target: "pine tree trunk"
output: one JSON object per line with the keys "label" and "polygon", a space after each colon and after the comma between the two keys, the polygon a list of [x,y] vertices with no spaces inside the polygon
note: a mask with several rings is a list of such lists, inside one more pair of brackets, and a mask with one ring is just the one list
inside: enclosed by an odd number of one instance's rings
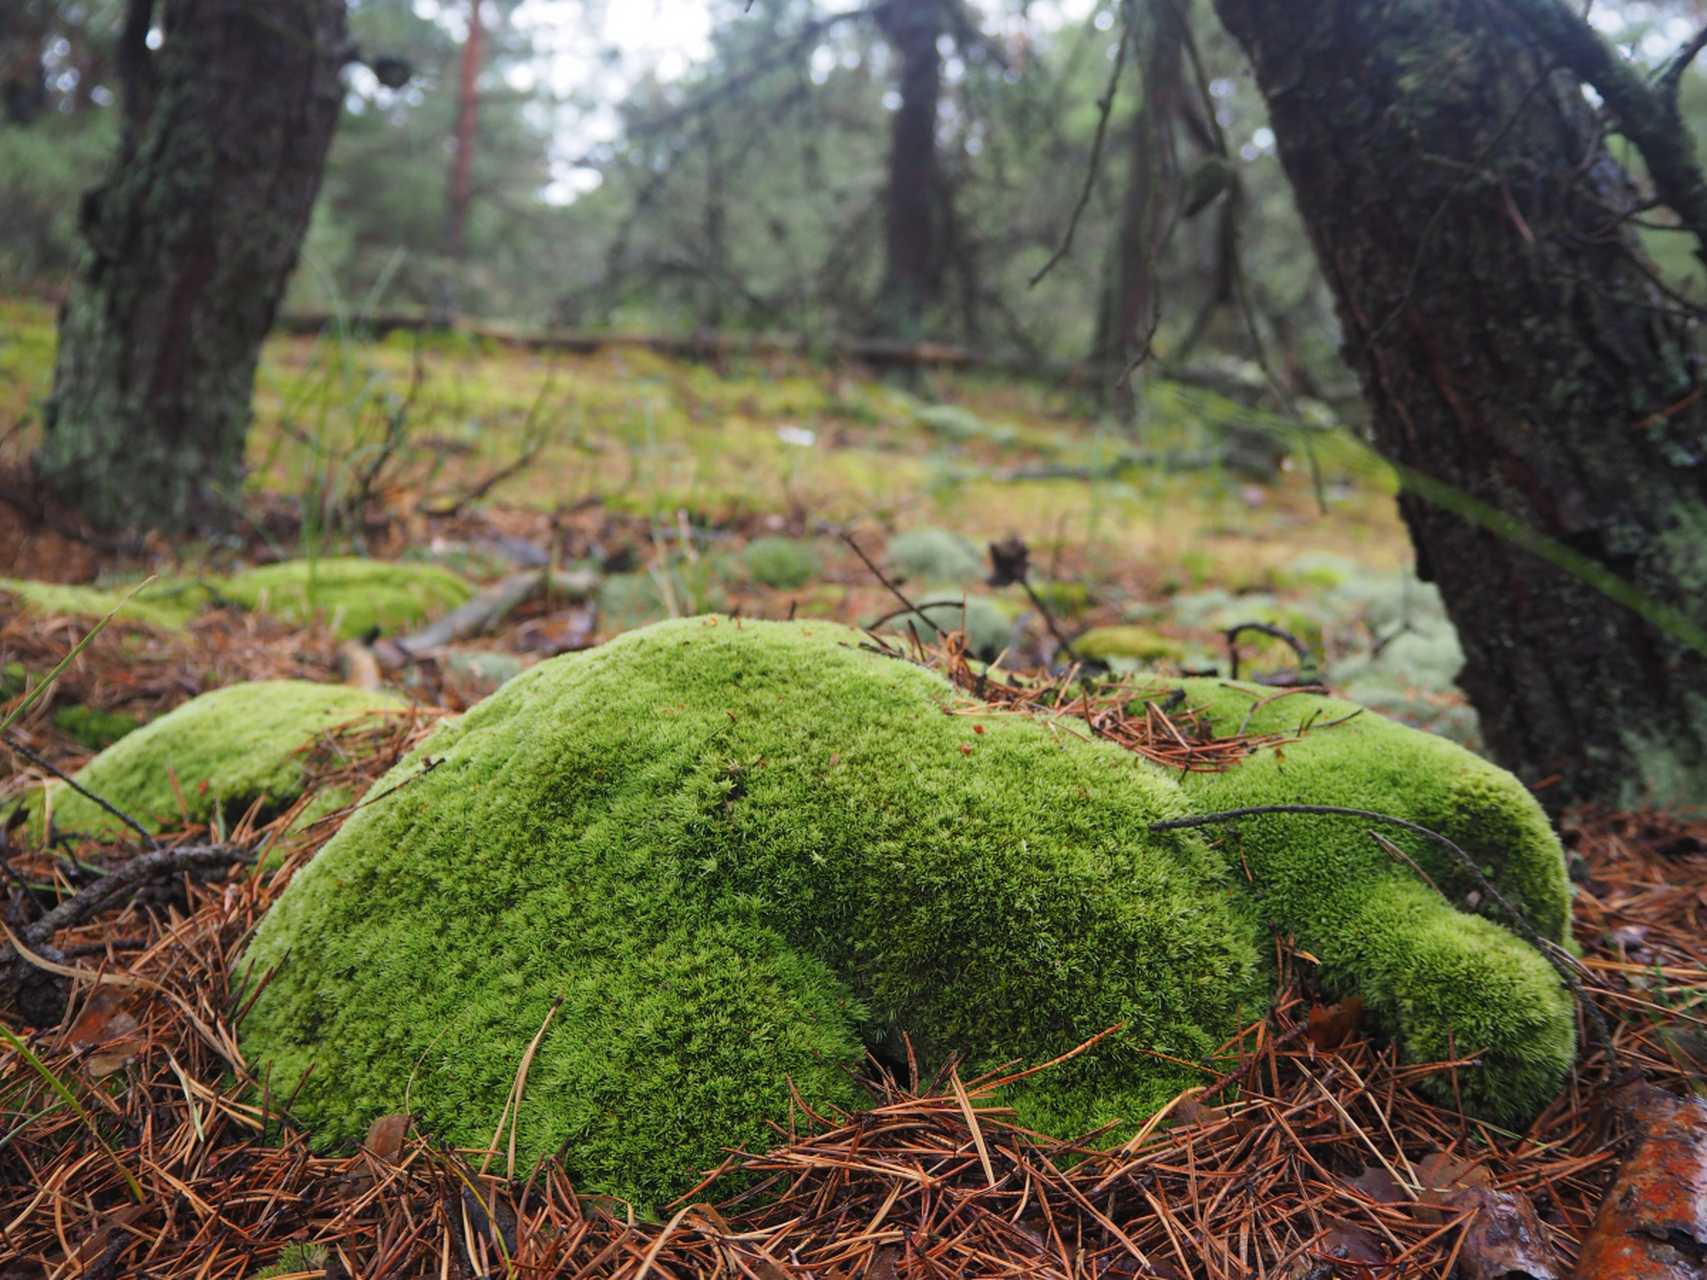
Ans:
{"label": "pine tree trunk", "polygon": [[894,113],[886,201],[886,271],[879,304],[880,326],[893,336],[910,339],[921,336],[923,313],[940,288],[942,250],[939,211],[942,184],[935,137],[941,75],[938,41],[946,25],[941,0],[897,0],[881,12],[882,29],[900,63],[898,86],[900,104]]}
{"label": "pine tree trunk", "polygon": [[83,210],[84,260],[62,314],[53,398],[37,466],[42,478],[102,526],[177,529],[226,526],[236,512],[256,362],[303,239],[343,94],[339,71],[347,53],[345,0],[311,0],[259,7],[239,0],[166,0],[163,47],[150,58],[141,44],[151,14],[147,0],[131,0],[123,45],[143,60],[127,69],[125,100],[131,110],[119,153],[106,184],[86,195]]}
{"label": "pine tree trunk", "polygon": [[[1656,286],[1621,216],[1636,202],[1632,186],[1604,148],[1578,81],[1551,65],[1513,16],[1494,0],[1215,0],[1224,23],[1247,50],[1269,105],[1285,168],[1338,305],[1348,363],[1360,374],[1381,451],[1554,538],[1699,623],[1707,619],[1707,414],[1697,397],[1701,370],[1680,310]],[[1407,492],[1399,499],[1423,576],[1437,580],[1468,657],[1462,676],[1493,754],[1557,805],[1575,797],[1617,804],[1707,802],[1707,661],[1581,581],[1478,525]]]}

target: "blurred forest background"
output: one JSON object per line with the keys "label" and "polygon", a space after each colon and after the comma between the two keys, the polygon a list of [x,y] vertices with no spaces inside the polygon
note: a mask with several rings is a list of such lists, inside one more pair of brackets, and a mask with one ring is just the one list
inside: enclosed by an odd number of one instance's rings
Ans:
{"label": "blurred forest background", "polygon": [[[934,83],[934,167],[922,173],[933,241],[917,312],[886,307],[885,201],[904,59],[881,4],[852,14],[806,0],[688,5],[481,2],[479,48],[470,49],[469,5],[428,0],[361,0],[350,9],[351,34],[362,49],[407,60],[408,83],[389,90],[367,66],[355,66],[311,231],[285,306],[294,311],[413,308],[576,328],[780,332],[818,340],[873,333],[953,342],[1045,370],[1107,355],[1121,276],[1137,259],[1122,234],[1162,238],[1154,179],[1176,192],[1225,141],[1234,165],[1225,194],[1174,228],[1150,292],[1166,296],[1156,346],[1172,362],[1251,358],[1254,321],[1290,385],[1344,390],[1331,311],[1276,158],[1261,99],[1237,50],[1200,5],[1183,54],[1166,4],[1123,21],[1115,8],[1087,3],[941,6],[925,54]],[[78,198],[99,180],[116,139],[114,44],[124,13],[117,0],[7,0],[3,30],[6,114],[0,145],[0,268],[11,281],[57,290],[76,262]],[[470,184],[459,195],[454,174],[464,61],[478,56]],[[1064,240],[1082,192],[1087,196],[1069,254],[1034,288],[1027,284]],[[1118,54],[1125,65],[1088,192],[1104,98]],[[1167,81],[1160,122],[1143,110],[1145,77]],[[1233,298],[1240,257],[1250,293],[1248,317]]]}
{"label": "blurred forest background", "polygon": [[[370,57],[403,62],[407,81],[388,88],[370,65],[355,64],[307,242],[285,302],[287,313],[415,310],[574,329],[783,333],[815,341],[870,334],[953,343],[1042,372],[1084,365],[1092,388],[1111,389],[1136,330],[1154,331],[1154,354],[1165,372],[1186,369],[1344,403],[1355,391],[1338,363],[1334,313],[1275,154],[1275,138],[1243,55],[1205,6],[1167,0],[875,4],[851,9],[802,0],[522,0],[359,0],[349,8],[352,38]],[[99,181],[117,140],[119,0],[6,0],[0,11],[5,118],[0,123],[0,279],[56,295],[77,261],[79,197]],[[902,158],[891,147],[909,65],[933,104],[931,154],[899,174],[929,220],[913,298],[897,303],[896,265],[885,252],[886,213]],[[1639,61],[1658,67],[1697,20],[1695,3],[1610,2],[1594,6],[1594,22]],[[1683,291],[1700,288],[1700,268],[1679,236],[1643,231],[1648,250]],[[1688,121],[1707,125],[1707,80],[1691,69],[1681,95]],[[910,53],[897,21],[924,12],[926,48]],[[1066,241],[1071,249],[1040,282],[1032,279]]]}

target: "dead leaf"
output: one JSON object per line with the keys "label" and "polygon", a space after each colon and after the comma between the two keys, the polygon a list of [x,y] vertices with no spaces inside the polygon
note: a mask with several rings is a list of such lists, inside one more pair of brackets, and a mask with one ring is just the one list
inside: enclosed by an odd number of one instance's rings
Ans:
{"label": "dead leaf", "polygon": [[1396,1204],[1407,1203],[1411,1198],[1388,1169],[1380,1165],[1366,1165],[1359,1176],[1348,1181],[1371,1200],[1379,1204]]}
{"label": "dead leaf", "polygon": [[394,1114],[378,1118],[370,1125],[365,1145],[376,1157],[389,1163],[395,1163],[400,1157],[409,1121],[408,1114]]}
{"label": "dead leaf", "polygon": [[102,1051],[90,1055],[86,1065],[90,1074],[98,1078],[114,1073],[136,1059],[146,1047],[146,1039],[137,1034],[141,1027],[131,1011],[137,994],[117,987],[103,985],[92,995],[66,1036],[66,1045],[75,1050],[98,1049]]}
{"label": "dead leaf", "polygon": [[1211,1123],[1223,1119],[1223,1114],[1219,1109],[1208,1106],[1200,1102],[1194,1097],[1186,1097],[1180,1099],[1174,1106],[1171,1114],[1175,1127],[1186,1127]]}
{"label": "dead leaf", "polygon": [[1420,1221],[1431,1224],[1440,1224],[1452,1217],[1445,1209],[1454,1203],[1455,1197],[1466,1188],[1488,1186],[1489,1176],[1486,1170],[1472,1162],[1446,1152],[1434,1152],[1415,1163],[1419,1186],[1415,1215]]}
{"label": "dead leaf", "polygon": [[1313,1003],[1308,1016],[1309,1029],[1305,1034],[1310,1043],[1320,1050],[1334,1049],[1353,1037],[1360,1021],[1363,1002],[1354,997],[1327,1007]]}

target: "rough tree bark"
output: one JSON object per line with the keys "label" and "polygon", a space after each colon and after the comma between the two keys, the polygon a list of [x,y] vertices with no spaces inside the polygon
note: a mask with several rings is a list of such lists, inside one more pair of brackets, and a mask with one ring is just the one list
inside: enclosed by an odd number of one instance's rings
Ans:
{"label": "rough tree bark", "polygon": [[[1707,619],[1707,411],[1689,317],[1657,287],[1623,218],[1637,201],[1631,182],[1609,155],[1578,79],[1551,62],[1505,0],[1215,0],[1222,20],[1247,51],[1268,102],[1285,169],[1339,307],[1347,360],[1362,379],[1378,448],[1398,463],[1429,475],[1568,546],[1699,624]],[[1553,805],[1578,797],[1620,804],[1707,801],[1707,660],[1588,585],[1482,527],[1406,491],[1399,499],[1423,576],[1437,580],[1467,654],[1461,682],[1476,706],[1491,750]]]}
{"label": "rough tree bark", "polygon": [[243,0],[164,0],[163,45],[151,56],[143,43],[153,17],[150,0],[130,0],[120,54],[127,119],[120,149],[106,184],[88,193],[81,213],[86,255],[61,316],[54,390],[37,465],[40,476],[102,526],[182,529],[227,524],[235,510],[256,362],[305,232],[343,95],[339,69],[347,56],[345,0],[303,0],[262,6]]}
{"label": "rough tree bark", "polygon": [[937,43],[946,30],[945,0],[892,0],[879,11],[880,25],[900,64],[897,81],[900,104],[894,113],[885,208],[886,266],[878,310],[880,327],[892,336],[911,339],[921,335],[924,309],[937,298],[942,277],[941,176],[935,137],[942,68]]}

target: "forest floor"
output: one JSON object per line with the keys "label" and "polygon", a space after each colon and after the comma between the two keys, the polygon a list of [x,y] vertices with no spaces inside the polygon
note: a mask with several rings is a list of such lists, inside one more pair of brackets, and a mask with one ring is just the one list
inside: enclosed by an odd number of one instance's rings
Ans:
{"label": "forest floor", "polygon": [[[1475,746],[1475,717],[1451,683],[1458,647],[1431,587],[1414,580],[1388,474],[1341,431],[1300,431],[1236,400],[1176,386],[1153,386],[1135,428],[1107,426],[1085,390],[955,371],[891,376],[791,359],[672,362],[635,347],[564,357],[450,339],[280,339],[263,360],[242,527],[214,538],[113,543],[33,489],[25,464],[52,364],[52,316],[38,303],[0,300],[0,481],[0,692],[11,707],[91,630],[104,605],[152,574],[150,621],[121,613],[8,732],[44,763],[71,772],[103,744],[207,689],[246,678],[352,679],[351,642],[371,656],[410,626],[361,645],[340,609],[239,604],[220,585],[273,560],[355,555],[452,569],[478,591],[535,566],[580,575],[574,592],[535,594],[479,633],[383,671],[421,705],[459,711],[523,666],[669,615],[713,610],[874,623],[896,605],[864,557],[912,592],[954,601],[988,600],[1006,626],[1012,665],[1061,663],[1062,639],[1099,648],[1108,664],[1229,671],[1232,627],[1256,621],[1297,636],[1308,657],[1261,633],[1238,637],[1243,671],[1277,682],[1317,676],[1389,713]],[[244,1083],[230,975],[253,924],[330,831],[276,832],[287,856],[259,871],[196,870],[81,919],[55,937],[63,1015],[51,1026],[0,1016],[0,1278],[67,1276],[437,1275],[855,1277],[1001,1275],[1164,1277],[1566,1274],[1632,1134],[1654,1119],[1617,1090],[1633,1068],[1675,1094],[1701,1093],[1707,1061],[1707,824],[1668,814],[1580,812],[1563,820],[1577,883],[1578,980],[1609,1022],[1623,1077],[1591,1048],[1556,1101],[1522,1133],[1495,1130],[1417,1092],[1425,1076],[1474,1069],[1468,1061],[1404,1068],[1345,1011],[1314,1004],[1306,966],[1283,954],[1283,996],[1157,1124],[1113,1152],[1023,1133],[975,1081],[876,1082],[870,1114],[813,1124],[727,1171],[757,1173],[774,1195],[731,1199],[713,1180],[684,1203],[647,1209],[576,1193],[557,1165],[511,1169],[503,1154],[449,1152],[403,1124],[378,1125],[364,1150],[321,1153]],[[35,847],[12,826],[0,837],[11,931],[137,853],[126,846]],[[1035,592],[983,583],[987,564],[921,570],[897,537],[927,531],[939,556],[1018,534],[1029,546]],[[367,786],[422,728],[405,717],[365,749],[313,760],[314,786]],[[262,831],[177,823],[159,837],[164,847],[253,842]],[[48,777],[40,763],[0,753],[0,800],[6,808]],[[90,597],[29,603],[22,581],[93,586]]]}

